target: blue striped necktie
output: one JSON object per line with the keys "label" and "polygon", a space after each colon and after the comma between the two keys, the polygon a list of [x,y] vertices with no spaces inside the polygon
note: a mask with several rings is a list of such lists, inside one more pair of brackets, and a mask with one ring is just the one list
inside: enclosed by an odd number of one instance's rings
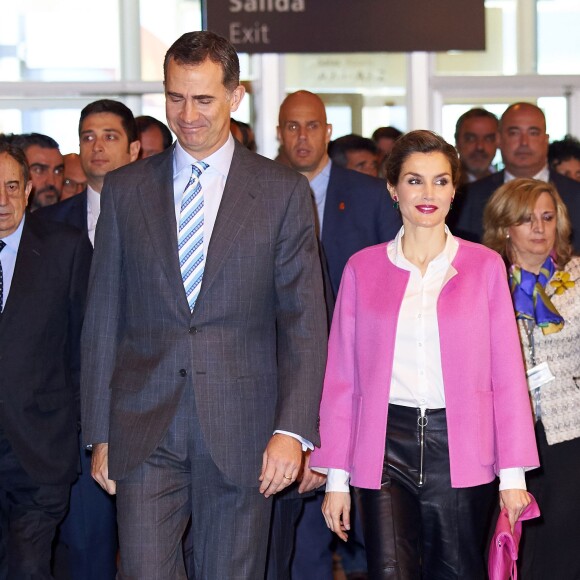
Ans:
{"label": "blue striped necktie", "polygon": [[[2,265],[0,261],[0,314],[2,313],[3,309],[3,274]],[[2,251],[6,244],[3,240],[0,240],[0,252]]]}
{"label": "blue striped necktie", "polygon": [[202,161],[192,164],[192,173],[183,195],[181,205],[178,235],[178,245],[181,274],[190,310],[193,311],[201,286],[205,262],[204,249],[204,200],[200,177],[203,171],[210,167]]}

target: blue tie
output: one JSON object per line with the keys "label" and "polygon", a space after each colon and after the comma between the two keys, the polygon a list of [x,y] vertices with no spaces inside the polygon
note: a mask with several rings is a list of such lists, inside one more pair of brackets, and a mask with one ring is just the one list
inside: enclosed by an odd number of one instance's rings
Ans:
{"label": "blue tie", "polygon": [[[0,262],[0,314],[2,313],[3,309],[3,271],[1,261]],[[0,240],[0,252],[3,252],[2,251],[5,246],[6,245],[4,241]]]}
{"label": "blue tie", "polygon": [[192,173],[183,195],[181,205],[178,236],[178,245],[181,274],[190,310],[193,311],[201,286],[205,262],[204,249],[204,199],[200,179],[201,173],[209,167],[205,162],[197,162],[192,165]]}

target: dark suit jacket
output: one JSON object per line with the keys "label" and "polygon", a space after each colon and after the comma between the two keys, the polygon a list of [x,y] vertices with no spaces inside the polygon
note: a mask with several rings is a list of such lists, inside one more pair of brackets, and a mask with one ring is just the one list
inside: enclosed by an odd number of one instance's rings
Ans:
{"label": "dark suit jacket", "polygon": [[242,485],[257,485],[263,451],[275,428],[296,433],[319,445],[317,419],[326,355],[326,317],[309,182],[297,173],[250,152],[237,144],[208,250],[201,289],[193,315],[189,310],[179,268],[173,192],[172,157],[173,149],[107,174],[102,194],[102,209],[97,229],[82,346],[82,402],[84,443],[109,442],[109,473],[112,479],[122,479],[153,452],[170,424],[184,388],[192,388],[203,435],[216,466],[232,480]]}
{"label": "dark suit jacket", "polygon": [[35,213],[39,216],[53,221],[70,225],[87,232],[87,191],[85,188],[81,193],[56,204],[39,208]]}
{"label": "dark suit jacket", "polygon": [[402,224],[400,216],[393,207],[384,180],[368,176],[359,172],[347,169],[332,163],[324,210],[321,241],[325,252],[333,291],[337,294],[343,270],[349,258],[358,251],[366,247],[388,241],[394,238]]}
{"label": "dark suit jacket", "polygon": [[33,214],[27,214],[18,253],[10,291],[0,323],[0,423],[23,468],[35,481],[52,484],[72,482],[76,478],[78,467],[78,441],[77,437],[79,374],[79,346],[91,250],[89,241],[76,229],[42,220]]}
{"label": "dark suit jacket", "polygon": [[[504,182],[504,170],[470,184],[466,187],[455,229],[453,233],[468,240],[479,242],[483,235],[483,212],[486,204],[491,196]],[[572,225],[573,234],[572,241],[576,252],[580,252],[580,183],[559,174],[551,170],[549,175],[550,181],[555,186],[567,207]]]}

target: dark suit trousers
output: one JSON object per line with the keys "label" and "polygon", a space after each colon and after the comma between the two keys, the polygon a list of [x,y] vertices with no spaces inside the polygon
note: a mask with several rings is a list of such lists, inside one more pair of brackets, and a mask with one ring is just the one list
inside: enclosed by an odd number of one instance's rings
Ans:
{"label": "dark suit trousers", "polygon": [[57,579],[84,580],[115,580],[117,567],[116,562],[118,548],[116,518],[115,497],[106,493],[91,476],[91,453],[81,448],[80,452],[81,462],[81,473],[71,489],[69,512],[61,525],[56,552],[54,575]]}
{"label": "dark suit trousers", "polygon": [[50,571],[51,549],[57,526],[65,516],[68,505],[70,484],[55,485],[37,483],[24,471],[9,442],[0,429],[0,580],[43,580],[52,578]]}
{"label": "dark suit trousers", "polygon": [[189,386],[184,392],[181,403],[167,433],[153,454],[126,478],[117,482],[117,508],[120,550],[119,580],[178,580],[186,578],[183,556],[182,539],[189,517],[192,517],[193,563],[192,576],[197,580],[255,580],[264,576],[269,524],[273,502],[262,497],[256,487],[239,487],[223,475],[212,460],[204,441],[196,414],[193,394]]}

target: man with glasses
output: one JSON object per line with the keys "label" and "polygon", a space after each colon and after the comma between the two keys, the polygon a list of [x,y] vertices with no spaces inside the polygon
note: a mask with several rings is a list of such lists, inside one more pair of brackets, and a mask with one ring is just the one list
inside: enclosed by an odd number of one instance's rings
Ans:
{"label": "man with glasses", "polygon": [[81,193],[87,186],[87,177],[82,167],[80,156],[75,153],[72,153],[64,155],[64,179],[62,192],[60,201],[67,199]]}

